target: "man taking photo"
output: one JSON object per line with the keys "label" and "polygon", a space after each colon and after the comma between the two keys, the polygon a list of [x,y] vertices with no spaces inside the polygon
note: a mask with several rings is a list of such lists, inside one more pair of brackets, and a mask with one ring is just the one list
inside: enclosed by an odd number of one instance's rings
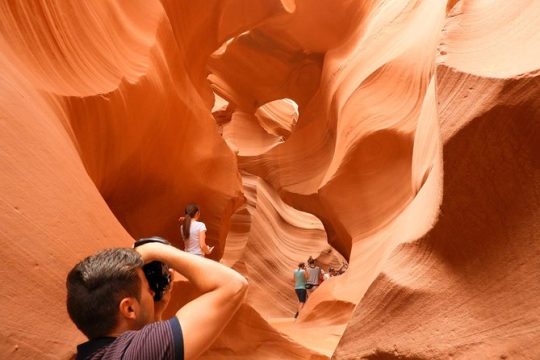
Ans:
{"label": "man taking photo", "polygon": [[[67,278],[67,306],[69,315],[78,328],[88,337],[89,341],[77,347],[77,360],[118,359],[188,359],[195,359],[207,350],[231,319],[241,304],[247,291],[247,281],[237,272],[214,261],[186,253],[172,246],[157,242],[147,242],[134,249],[120,248],[104,250],[84,259],[71,270]],[[155,302],[156,291],[152,289],[143,271],[143,265],[154,261],[162,262],[184,276],[201,291],[202,295],[183,306],[174,317],[166,321],[158,321],[170,297],[170,292]]]}

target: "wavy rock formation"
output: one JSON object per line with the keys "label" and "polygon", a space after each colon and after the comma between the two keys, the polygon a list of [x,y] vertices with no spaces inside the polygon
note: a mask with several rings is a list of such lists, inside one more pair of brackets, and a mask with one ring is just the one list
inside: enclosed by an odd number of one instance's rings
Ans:
{"label": "wavy rock formation", "polygon": [[[244,274],[251,283],[247,301],[203,359],[358,359],[535,358],[540,356],[539,228],[540,176],[539,167],[540,70],[539,1],[405,0],[344,1],[326,0],[219,0],[197,1],[148,0],[44,1],[0,1],[0,244],[2,249],[0,353],[11,359],[69,358],[82,338],[68,319],[65,307],[64,278],[74,262],[102,247],[130,246],[134,238],[160,234],[181,247],[177,220],[187,202],[197,201],[208,229],[208,241],[217,248],[212,257]],[[348,264],[347,272],[324,282],[309,299],[297,322],[291,319],[297,304],[291,284],[291,269],[311,255],[326,265]],[[178,279],[169,315],[198,292]]]}
{"label": "wavy rock formation", "polygon": [[444,196],[437,224],[420,240],[397,247],[358,306],[335,354],[336,359],[367,358],[371,359],[396,358],[430,359],[435,358],[493,358],[534,357],[540,353],[540,348],[534,339],[538,339],[538,273],[540,269],[538,235],[540,169],[538,155],[540,151],[539,100],[540,80],[526,80],[526,93],[516,93],[511,105],[504,101],[505,95],[525,85],[519,81],[508,81],[498,102],[480,112],[474,119],[446,142],[444,149]]}

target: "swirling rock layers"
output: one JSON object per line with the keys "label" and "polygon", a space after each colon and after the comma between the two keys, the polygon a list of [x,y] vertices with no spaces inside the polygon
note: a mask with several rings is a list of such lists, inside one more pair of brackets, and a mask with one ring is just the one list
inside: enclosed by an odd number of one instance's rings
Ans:
{"label": "swirling rock layers", "polygon": [[[538,260],[540,57],[540,4],[535,0],[497,1],[392,0],[360,1],[259,0],[163,1],[0,1],[0,243],[2,250],[0,352],[13,359],[69,357],[82,337],[70,323],[65,310],[64,275],[77,260],[102,247],[129,246],[134,238],[161,234],[180,247],[177,219],[186,203],[195,201],[201,205],[210,243],[217,246],[213,257],[243,273],[252,284],[245,305],[204,358],[295,359],[337,359],[538,357],[540,338]],[[297,262],[324,253],[336,264],[348,262],[348,272],[324,282],[310,298],[296,323],[291,320],[296,306],[290,275]],[[169,314],[198,293],[186,283],[179,282]]]}

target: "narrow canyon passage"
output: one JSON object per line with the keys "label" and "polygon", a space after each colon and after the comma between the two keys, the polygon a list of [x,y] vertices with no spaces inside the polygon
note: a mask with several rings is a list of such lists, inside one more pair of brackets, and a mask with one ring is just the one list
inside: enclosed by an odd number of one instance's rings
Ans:
{"label": "narrow canyon passage", "polygon": [[[250,285],[245,302],[202,359],[443,359],[540,358],[539,228],[540,180],[538,129],[540,114],[540,2],[531,0],[504,1],[388,0],[361,1],[260,0],[202,1],[166,0],[42,1],[0,1],[0,248],[4,260],[0,270],[0,356],[12,359],[70,359],[84,337],[70,321],[66,309],[66,274],[83,257],[107,247],[130,247],[136,239],[158,234],[181,248],[178,219],[187,203],[196,202],[202,207],[208,242],[216,247],[210,257],[246,276]],[[347,272],[322,282],[295,321],[296,299],[292,283],[292,271],[311,255],[325,267],[347,265]],[[188,282],[177,279],[168,315],[199,294]]]}

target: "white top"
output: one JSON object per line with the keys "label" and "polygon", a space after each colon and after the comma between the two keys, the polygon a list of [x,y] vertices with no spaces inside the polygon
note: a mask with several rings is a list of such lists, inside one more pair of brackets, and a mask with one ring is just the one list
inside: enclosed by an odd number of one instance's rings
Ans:
{"label": "white top", "polygon": [[318,266],[312,267],[308,266],[307,268],[308,278],[307,282],[308,284],[317,285],[319,284],[319,275],[321,270]]}
{"label": "white top", "polygon": [[[205,224],[201,222],[192,219],[190,225],[190,235],[188,240],[184,239],[185,251],[192,254],[199,255],[204,255],[200,247],[199,239],[200,240],[199,235],[200,231],[207,231]],[[180,229],[183,239],[183,225],[181,225]]]}

